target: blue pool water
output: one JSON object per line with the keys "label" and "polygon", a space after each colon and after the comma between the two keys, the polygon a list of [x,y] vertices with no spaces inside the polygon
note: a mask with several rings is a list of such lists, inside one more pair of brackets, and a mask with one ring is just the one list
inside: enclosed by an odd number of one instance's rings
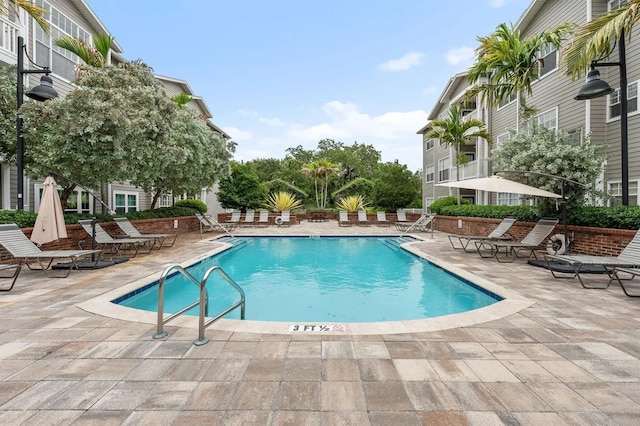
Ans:
{"label": "blue pool water", "polygon": [[[305,322],[356,322],[395,321],[428,318],[480,308],[500,301],[500,297],[477,287],[445,270],[399,248],[393,249],[383,243],[383,239],[371,237],[260,237],[249,239],[246,246],[219,254],[196,264],[187,270],[199,280],[212,265],[219,265],[246,292],[246,320]],[[198,288],[179,274],[166,279],[165,288],[165,313],[175,312],[198,299]],[[214,316],[239,299],[238,293],[221,278],[214,274],[207,285],[209,296],[209,316]],[[120,298],[114,302],[130,307],[153,311],[157,310],[157,283],[142,290]],[[238,309],[228,314],[227,318],[240,318]],[[192,315],[198,315],[195,308]]]}

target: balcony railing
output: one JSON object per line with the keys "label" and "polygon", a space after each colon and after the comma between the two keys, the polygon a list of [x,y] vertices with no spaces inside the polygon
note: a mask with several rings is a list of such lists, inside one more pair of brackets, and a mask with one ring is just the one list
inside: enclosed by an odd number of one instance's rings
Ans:
{"label": "balcony railing", "polygon": [[459,178],[459,180],[463,180],[473,178],[484,176],[485,172],[485,162],[476,160],[475,161],[471,161],[465,164],[460,167],[460,173],[458,177],[456,167],[452,168],[452,173],[451,178],[454,179]]}

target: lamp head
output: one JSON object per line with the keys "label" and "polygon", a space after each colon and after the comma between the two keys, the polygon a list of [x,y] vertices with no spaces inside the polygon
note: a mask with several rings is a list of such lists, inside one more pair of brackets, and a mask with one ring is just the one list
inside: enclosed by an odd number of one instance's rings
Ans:
{"label": "lamp head", "polygon": [[592,99],[604,96],[614,92],[614,89],[610,87],[608,83],[600,79],[600,72],[596,69],[591,69],[587,75],[587,82],[580,89],[577,96],[573,99],[578,100],[585,100]]}
{"label": "lamp head", "polygon": [[40,80],[40,84],[32,89],[32,90],[25,94],[28,97],[37,101],[44,101],[52,99],[58,97],[58,93],[53,89],[53,80],[47,75],[43,75]]}

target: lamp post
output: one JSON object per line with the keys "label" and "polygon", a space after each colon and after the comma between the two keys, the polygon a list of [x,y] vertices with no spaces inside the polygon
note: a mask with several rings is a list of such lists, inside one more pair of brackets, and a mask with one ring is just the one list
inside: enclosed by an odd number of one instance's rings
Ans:
{"label": "lamp post", "polygon": [[622,205],[629,206],[629,187],[628,164],[628,107],[625,42],[624,35],[624,31],[622,31],[618,41],[618,50],[619,58],[618,62],[606,62],[592,61],[591,68],[587,75],[587,83],[581,87],[578,94],[574,99],[579,100],[584,100],[596,98],[610,94],[615,91],[607,82],[600,80],[598,71],[595,67],[604,66],[618,66],[620,74],[620,103],[621,155]]}
{"label": "lamp post", "polygon": [[25,74],[46,74],[41,77],[40,84],[25,95],[37,101],[45,101],[59,96],[53,88],[53,84],[52,79],[47,75],[52,71],[47,67],[40,67],[28,58],[30,63],[42,69],[35,70],[24,70],[24,59],[26,47],[22,36],[18,36],[17,43],[17,99],[16,103],[17,107],[17,119],[16,123],[17,127],[16,162],[17,170],[17,210],[23,210],[24,206],[24,142],[22,133],[23,123],[19,110],[23,103],[24,89],[24,84],[23,79]]}

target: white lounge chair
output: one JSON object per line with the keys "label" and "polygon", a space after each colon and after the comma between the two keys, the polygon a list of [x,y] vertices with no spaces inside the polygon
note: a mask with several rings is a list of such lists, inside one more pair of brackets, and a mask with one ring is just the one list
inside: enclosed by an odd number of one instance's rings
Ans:
{"label": "white lounge chair", "polygon": [[280,216],[276,219],[276,223],[280,226],[290,226],[291,223],[290,218],[290,211],[281,211]]}
{"label": "white lounge chair", "polygon": [[342,210],[340,211],[339,212],[339,216],[338,220],[339,226],[352,226],[352,222],[350,220],[348,216],[348,212],[343,210]]}
{"label": "white lounge chair", "polygon": [[[49,250],[43,251],[28,238],[16,224],[0,224],[0,243],[14,258],[18,260],[20,265],[24,264],[30,269],[38,269],[43,271],[46,276],[60,278],[67,277],[72,269],[76,269],[76,264],[79,259],[85,258],[93,256],[96,264],[100,256],[101,250]],[[67,269],[65,274],[60,276],[56,275],[50,275],[48,271],[54,259],[66,259],[71,262],[71,266]],[[35,263],[40,267],[34,268]],[[18,270],[14,278],[17,278]]]}
{"label": "white lounge chair", "polygon": [[269,225],[269,211],[267,210],[261,210],[259,213],[259,217],[257,222],[256,225],[258,227],[268,227]]}
{"label": "white lounge chair", "polygon": [[153,234],[149,233],[145,234],[141,233],[127,218],[124,218],[114,218],[115,222],[126,235],[130,238],[139,238],[150,239],[155,240],[158,245],[158,249],[162,247],[167,239],[171,243],[165,246],[167,247],[172,247],[174,244],[179,234]]}
{"label": "white lounge chair", "polygon": [[383,211],[378,211],[377,214],[377,226],[382,227],[389,227],[390,223],[386,217],[386,213]]}
{"label": "white lounge chair", "polygon": [[367,212],[364,210],[359,210],[358,213],[358,225],[361,226],[368,226],[371,224],[370,223],[367,216]]}
{"label": "white lounge chair", "polygon": [[[129,250],[133,251],[132,257],[135,257],[141,247],[147,246],[149,250],[144,253],[150,253],[156,241],[152,239],[136,238],[115,238],[103,229],[99,223],[93,224],[91,219],[87,219],[85,220],[79,220],[79,223],[89,236],[88,242],[94,238],[92,234],[95,229],[95,243],[100,247],[108,247],[116,254],[120,254],[120,250]],[[82,241],[78,243],[82,248]]]}
{"label": "white lounge chair", "polygon": [[407,219],[406,216],[406,212],[403,210],[398,210],[396,213],[396,220],[395,225],[397,230],[402,231],[404,231],[406,228],[410,223]]}
{"label": "white lounge chair", "polygon": [[[511,235],[506,235],[511,227],[516,222],[516,218],[508,216],[503,218],[502,221],[492,232],[485,236],[448,235],[452,248],[457,249],[462,249],[467,252],[474,252],[478,250],[475,246],[473,250],[467,250],[468,245],[473,241],[485,240],[494,241],[507,241],[513,239]],[[458,240],[457,244],[453,241]]]}
{"label": "white lounge chair", "polygon": [[244,227],[252,227],[256,224],[254,223],[255,217],[255,210],[251,209],[248,209],[245,214],[244,220],[241,222],[241,226]]}
{"label": "white lounge chair", "polygon": [[[559,221],[558,219],[540,219],[529,233],[519,242],[506,241],[484,240],[476,241],[475,245],[480,256],[485,258],[494,257],[500,262],[512,262],[518,257],[533,257],[537,259],[535,251],[552,232]],[[520,251],[525,251],[528,256],[520,256]],[[487,250],[491,253],[488,256],[482,253]],[[504,257],[499,255],[503,249]]]}

